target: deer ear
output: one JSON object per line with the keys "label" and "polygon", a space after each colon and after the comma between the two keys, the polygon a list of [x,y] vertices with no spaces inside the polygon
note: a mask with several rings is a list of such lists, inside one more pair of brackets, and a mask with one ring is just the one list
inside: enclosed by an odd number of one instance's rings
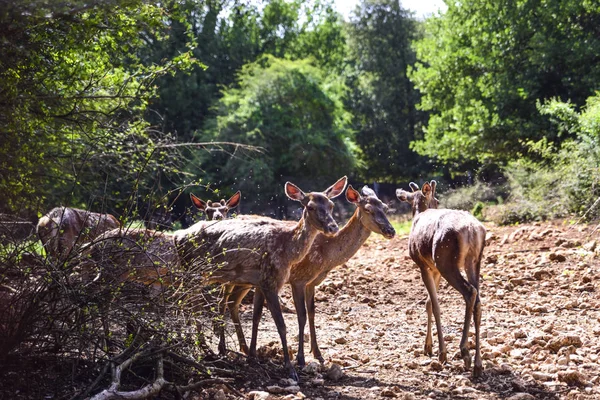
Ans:
{"label": "deer ear", "polygon": [[292,200],[299,201],[301,202],[306,196],[304,192],[298,187],[292,183],[290,182],[286,182],[285,187],[285,192],[288,197]]}
{"label": "deer ear", "polygon": [[426,182],[422,187],[421,190],[423,194],[427,196],[431,196],[432,190],[432,188],[430,184]]}
{"label": "deer ear", "polygon": [[359,203],[362,199],[360,193],[354,189],[351,185],[348,185],[348,187],[346,191],[346,198],[348,202],[355,204]]}
{"label": "deer ear", "polygon": [[415,182],[411,182],[410,181],[409,186],[412,190],[414,192],[419,190],[419,186]]}
{"label": "deer ear", "polygon": [[362,188],[362,190],[361,191],[364,196],[372,196],[377,197],[376,193],[366,185]]}
{"label": "deer ear", "polygon": [[204,201],[194,195],[195,194],[190,193],[190,198],[195,207],[203,211],[206,209],[207,205]]}
{"label": "deer ear", "polygon": [[227,209],[232,209],[238,206],[241,198],[241,193],[242,192],[238,191],[227,201],[226,206],[229,208]]}
{"label": "deer ear", "polygon": [[406,191],[401,189],[397,189],[396,192],[397,199],[404,202],[411,202],[412,198],[412,194]]}
{"label": "deer ear", "polygon": [[437,184],[438,183],[434,180],[431,180],[430,183],[432,190],[432,197],[436,196],[435,195],[435,192]]}
{"label": "deer ear", "polygon": [[347,177],[345,176],[341,178],[338,181],[324,191],[324,194],[330,199],[334,198],[338,196],[343,192],[346,187],[347,181]]}

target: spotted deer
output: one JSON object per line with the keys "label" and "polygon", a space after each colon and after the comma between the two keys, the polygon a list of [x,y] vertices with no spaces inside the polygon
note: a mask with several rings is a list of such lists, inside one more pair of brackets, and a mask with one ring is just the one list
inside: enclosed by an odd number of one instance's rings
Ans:
{"label": "spotted deer", "polygon": [[36,229],[37,234],[47,254],[55,259],[65,259],[69,256],[76,245],[90,241],[104,232],[121,226],[118,220],[112,214],[101,214],[75,208],[67,207],[56,207],[39,219]]}
{"label": "spotted deer", "polygon": [[[319,234],[305,257],[298,263],[292,266],[288,282],[291,286],[298,319],[299,331],[299,338],[303,338],[308,313],[311,343],[311,350],[315,358],[323,362],[323,358],[317,343],[314,319],[315,315],[315,289],[325,278],[332,269],[348,261],[360,248],[368,238],[372,232],[378,233],[389,239],[394,237],[395,231],[386,217],[387,206],[380,201],[372,190],[365,186],[362,190],[363,196],[350,185],[346,191],[346,199],[357,207],[355,212],[343,228],[333,237]],[[239,318],[239,304],[250,288],[237,287],[230,293],[229,302],[230,312],[236,331],[241,351],[247,354],[255,355],[258,329],[258,325],[261,315],[254,310],[252,337],[250,349],[247,347]],[[300,339],[297,357],[298,366],[305,366],[304,343]]]}
{"label": "spotted deer", "polygon": [[[424,352],[428,355],[432,355],[432,313],[435,318],[439,347],[439,360],[444,364],[447,360],[447,352],[444,340],[437,294],[441,276],[454,288],[461,293],[466,303],[463,331],[460,346],[461,356],[468,370],[471,366],[471,357],[469,353],[468,339],[471,317],[473,317],[475,329],[475,361],[473,371],[473,377],[481,376],[483,369],[480,351],[480,334],[481,308],[479,292],[479,284],[480,266],[485,244],[486,231],[482,224],[468,212],[448,209],[437,209],[437,201],[434,196],[436,182],[425,183],[421,189],[416,184],[411,182],[412,193],[397,188],[396,195],[399,200],[407,202],[412,206],[413,220],[409,240],[409,254],[420,270],[422,279],[428,292],[426,307],[428,321]],[[461,270],[466,274],[466,280],[461,273]]]}
{"label": "spotted deer", "polygon": [[293,379],[299,379],[290,361],[287,343],[286,327],[278,299],[279,292],[288,279],[292,265],[298,263],[308,252],[318,233],[333,236],[339,229],[331,214],[334,205],[331,199],[340,195],[346,187],[347,178],[343,177],[323,192],[304,192],[294,184],[287,182],[285,186],[285,194],[292,200],[300,202],[303,207],[302,218],[295,224],[263,218],[245,219],[229,219],[216,222],[201,221],[186,229],[174,233],[176,245],[183,267],[196,271],[206,276],[207,281],[229,285],[251,286],[255,288],[255,309],[261,310],[265,300],[277,327],[283,350],[285,365]]}

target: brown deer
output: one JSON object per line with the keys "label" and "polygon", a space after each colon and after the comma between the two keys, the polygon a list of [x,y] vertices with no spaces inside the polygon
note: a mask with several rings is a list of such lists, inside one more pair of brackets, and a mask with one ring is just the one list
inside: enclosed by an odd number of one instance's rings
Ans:
{"label": "brown deer", "polygon": [[[311,350],[315,358],[322,362],[324,361],[317,343],[314,319],[315,315],[315,289],[326,277],[333,268],[346,262],[356,253],[368,238],[372,232],[378,233],[389,239],[394,237],[395,231],[386,217],[387,206],[380,201],[372,190],[365,186],[362,190],[363,196],[350,185],[346,191],[346,199],[356,206],[356,210],[345,226],[333,237],[318,235],[308,253],[300,262],[292,267],[288,281],[291,286],[298,319],[299,331],[299,338],[303,338],[306,321],[307,309],[309,322],[311,342]],[[256,354],[256,342],[260,315],[255,312],[253,316],[253,328],[250,351],[247,347],[239,318],[239,304],[249,289],[236,287],[237,291],[230,299],[229,305],[231,316],[235,326],[241,351],[251,355]],[[299,366],[305,366],[304,347],[303,340],[300,339],[297,360]]]}
{"label": "brown deer", "polygon": [[261,309],[265,300],[277,327],[282,345],[285,365],[293,379],[299,379],[290,361],[287,344],[286,328],[278,298],[278,294],[282,286],[287,282],[292,265],[300,261],[308,252],[319,231],[329,236],[338,232],[338,227],[331,214],[334,205],[331,200],[344,192],[348,178],[343,177],[323,192],[304,193],[300,188],[288,181],[285,186],[285,193],[290,199],[300,202],[303,207],[302,218],[295,224],[263,218],[245,219],[232,219],[215,222],[200,221],[188,229],[175,232],[175,239],[181,260],[185,268],[193,269],[206,276],[207,281],[230,285],[255,286],[255,309]]}
{"label": "brown deer", "polygon": [[190,197],[192,202],[195,206],[206,214],[208,220],[220,220],[228,218],[229,211],[237,207],[239,204],[241,197],[241,192],[237,191],[230,199],[226,201],[223,199],[219,202],[212,202],[210,201],[206,202],[194,195],[190,193]]}
{"label": "brown deer", "polygon": [[[464,211],[432,208],[437,206],[437,201],[434,196],[436,181],[424,184],[421,190],[411,181],[412,193],[397,188],[396,195],[399,200],[407,202],[412,206],[413,220],[409,240],[409,254],[420,269],[422,279],[428,292],[426,307],[428,320],[424,353],[432,356],[432,313],[435,318],[439,347],[439,360],[444,364],[447,360],[447,353],[442,330],[440,312],[437,296],[437,290],[442,276],[454,288],[461,293],[466,303],[463,331],[460,347],[461,355],[467,369],[471,368],[471,357],[469,353],[468,339],[471,317],[473,316],[475,331],[475,361],[473,371],[474,378],[480,376],[483,370],[480,352],[480,334],[481,308],[479,292],[479,278],[481,261],[485,244],[486,230],[476,218]],[[461,273],[463,269],[467,279],[466,280]]]}
{"label": "brown deer", "polygon": [[106,231],[120,227],[119,221],[112,214],[101,214],[79,209],[67,207],[56,207],[39,219],[36,229],[37,235],[42,243],[47,254],[56,259],[64,259],[68,257],[76,244],[88,242]]}

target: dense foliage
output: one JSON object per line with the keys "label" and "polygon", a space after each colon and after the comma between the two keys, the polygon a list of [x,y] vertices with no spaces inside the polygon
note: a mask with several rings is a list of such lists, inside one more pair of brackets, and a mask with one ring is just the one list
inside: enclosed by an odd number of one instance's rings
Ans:
{"label": "dense foliage", "polygon": [[152,185],[157,170],[169,170],[173,160],[161,146],[173,140],[167,135],[150,129],[143,115],[155,90],[154,81],[158,76],[189,66],[192,61],[188,53],[181,53],[158,63],[146,64],[136,54],[149,43],[163,40],[167,28],[163,22],[163,9],[157,5],[139,0],[120,3],[75,3],[72,7],[37,4],[29,8],[26,3],[13,3],[4,8],[0,18],[3,48],[0,63],[0,103],[4,106],[1,119],[2,141],[0,148],[0,212],[36,213],[40,204],[83,206],[93,204],[99,209],[108,195],[111,207],[123,207],[140,185]]}
{"label": "dense foliage", "polygon": [[422,130],[427,115],[414,107],[419,102],[419,94],[407,75],[408,68],[415,63],[415,55],[410,43],[418,37],[417,24],[408,11],[402,8],[399,2],[392,0],[365,1],[360,4],[348,25],[349,46],[348,85],[351,91],[348,97],[348,106],[353,118],[353,126],[356,132],[355,140],[361,151],[362,167],[360,173],[366,179],[376,181],[391,182],[414,179],[424,172],[429,173],[432,168],[426,164],[427,158],[417,155],[410,147],[411,142],[422,135]]}
{"label": "dense foliage", "polygon": [[214,126],[208,130],[210,137],[203,136],[202,141],[234,142],[259,146],[265,150],[263,155],[237,153],[233,156],[226,153],[199,153],[203,160],[203,169],[209,173],[209,181],[229,185],[233,183],[258,204],[267,200],[285,207],[285,197],[281,192],[281,183],[291,179],[300,184],[308,179],[295,180],[299,177],[310,177],[310,186],[315,187],[337,178],[352,170],[353,159],[347,126],[348,114],[344,109],[341,99],[344,87],[335,76],[328,76],[320,69],[307,61],[290,61],[267,57],[243,67],[235,85],[225,89],[217,107],[217,118]]}
{"label": "dense foliage", "polygon": [[600,7],[597,2],[582,0],[561,1],[555,0],[501,2],[468,0],[461,2],[448,2],[448,12],[426,22],[426,36],[416,44],[418,60],[411,76],[423,96],[419,108],[431,112],[424,139],[414,143],[414,149],[421,154],[433,156],[459,170],[487,161],[503,163],[516,157],[528,155],[533,156],[524,142],[545,137],[549,142],[560,143],[563,139],[545,117],[536,111],[536,102],[555,97],[581,107],[597,87],[600,80]]}

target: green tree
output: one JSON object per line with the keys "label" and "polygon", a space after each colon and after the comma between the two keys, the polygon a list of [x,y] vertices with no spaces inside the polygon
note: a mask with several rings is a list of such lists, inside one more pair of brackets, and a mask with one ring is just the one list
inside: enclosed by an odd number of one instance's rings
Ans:
{"label": "green tree", "polygon": [[410,43],[418,37],[417,24],[408,10],[402,9],[397,0],[364,0],[357,8],[348,26],[349,52],[348,86],[352,88],[347,102],[353,115],[353,127],[356,132],[356,141],[361,150],[362,174],[366,179],[392,182],[415,177],[431,168],[426,163],[426,158],[420,156],[410,149],[410,142],[419,137],[426,117],[425,113],[416,110],[416,104],[419,100],[419,96],[407,74],[408,69],[415,61],[415,55]]}
{"label": "green tree", "polygon": [[159,4],[140,1],[54,3],[42,1],[4,3],[0,17],[0,40],[3,44],[3,56],[0,60],[0,103],[4,107],[0,122],[0,212],[30,214],[61,204],[81,206],[107,199],[112,208],[118,203],[122,206],[140,186],[152,180],[156,171],[168,170],[174,160],[163,145],[172,141],[169,136],[149,129],[149,125],[143,118],[144,112],[154,92],[154,82],[157,77],[179,68],[186,68],[192,62],[187,53],[164,59],[160,64],[144,64],[137,54],[150,41],[162,41],[167,27],[163,21],[164,10]]}
{"label": "green tree", "polygon": [[562,140],[546,119],[536,111],[536,101],[557,97],[581,106],[597,87],[600,77],[600,4],[584,0],[565,1],[553,0],[522,0],[506,2],[468,0],[460,3],[448,2],[448,10],[444,15],[428,19],[425,25],[426,36],[416,44],[418,62],[411,77],[422,94],[421,109],[431,113],[424,138],[414,143],[414,149],[421,154],[433,156],[459,170],[483,162],[503,162],[530,153],[525,143],[545,137],[551,142],[558,142]]}
{"label": "green tree", "polygon": [[306,60],[292,61],[267,56],[243,67],[238,77],[236,84],[224,89],[216,110],[218,115],[210,128],[210,137],[202,136],[201,140],[227,141],[264,147],[264,155],[245,155],[241,151],[233,154],[217,153],[200,153],[203,163],[203,169],[208,172],[212,182],[234,186],[256,202],[273,200],[280,205],[284,205],[281,189],[284,182],[291,177],[297,182],[313,187],[351,172],[353,167],[352,143],[349,138],[350,132],[346,125],[349,117],[343,106],[342,99],[344,87],[337,77],[329,76]]}

